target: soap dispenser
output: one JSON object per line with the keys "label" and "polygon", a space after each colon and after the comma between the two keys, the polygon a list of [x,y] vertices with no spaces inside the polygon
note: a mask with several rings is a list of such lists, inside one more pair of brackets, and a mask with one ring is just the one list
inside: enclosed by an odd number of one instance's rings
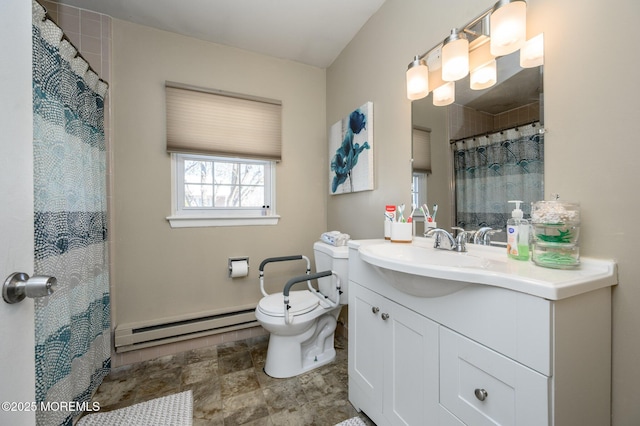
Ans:
{"label": "soap dispenser", "polygon": [[508,257],[518,260],[529,260],[529,230],[530,226],[528,221],[523,218],[523,211],[519,208],[522,201],[516,200],[514,201],[509,201],[509,203],[515,203],[515,208],[512,212],[512,217],[507,222],[507,251]]}

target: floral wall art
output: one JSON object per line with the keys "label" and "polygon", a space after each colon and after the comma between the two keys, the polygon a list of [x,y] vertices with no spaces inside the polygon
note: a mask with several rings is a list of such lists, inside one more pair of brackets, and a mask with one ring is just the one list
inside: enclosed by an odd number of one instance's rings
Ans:
{"label": "floral wall art", "polygon": [[339,194],[370,190],[374,190],[373,173],[373,102],[368,102],[331,126],[329,140],[330,174],[329,172],[330,194]]}

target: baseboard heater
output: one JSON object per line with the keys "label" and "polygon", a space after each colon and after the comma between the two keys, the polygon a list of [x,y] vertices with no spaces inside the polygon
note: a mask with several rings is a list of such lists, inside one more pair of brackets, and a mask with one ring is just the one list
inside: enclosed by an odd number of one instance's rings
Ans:
{"label": "baseboard heater", "polygon": [[197,317],[175,318],[162,321],[116,325],[114,340],[116,352],[124,352],[170,343],[257,326],[258,322],[255,317],[255,306],[230,312],[202,315]]}

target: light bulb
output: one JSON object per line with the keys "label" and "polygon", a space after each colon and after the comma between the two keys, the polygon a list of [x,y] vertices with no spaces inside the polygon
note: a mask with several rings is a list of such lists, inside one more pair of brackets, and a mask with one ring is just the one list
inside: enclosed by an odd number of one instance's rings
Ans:
{"label": "light bulb", "polygon": [[448,37],[444,41],[442,51],[442,79],[445,81],[455,81],[465,77],[469,72],[469,43],[464,34],[457,31],[457,29],[453,29]]}
{"label": "light bulb", "polygon": [[497,65],[495,59],[486,64],[472,71],[471,70],[470,81],[470,88],[474,90],[479,90],[487,88],[492,86],[496,83],[497,79]]}
{"label": "light bulb", "polygon": [[425,61],[416,56],[413,62],[410,64],[406,73],[407,97],[411,100],[421,99],[428,95],[429,91],[428,76],[428,68]]}
{"label": "light bulb", "polygon": [[529,68],[543,65],[544,61],[544,41],[543,34],[541,33],[525,42],[520,51],[520,66],[524,68]]}
{"label": "light bulb", "polygon": [[495,56],[503,56],[511,53],[517,50],[524,44],[526,37],[526,3],[522,0],[500,0],[494,7],[493,11],[490,16],[490,42],[491,54]]}
{"label": "light bulb", "polygon": [[445,106],[450,104],[454,102],[455,98],[455,82],[449,82],[433,90],[433,105],[438,106]]}

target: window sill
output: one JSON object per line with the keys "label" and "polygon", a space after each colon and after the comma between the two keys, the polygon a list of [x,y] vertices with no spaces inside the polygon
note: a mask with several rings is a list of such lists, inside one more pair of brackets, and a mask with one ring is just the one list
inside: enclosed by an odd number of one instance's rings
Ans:
{"label": "window sill", "polygon": [[261,216],[231,217],[192,216],[184,216],[170,216],[166,218],[169,222],[172,228],[203,227],[215,227],[238,226],[256,226],[277,225],[280,217],[279,215]]}

